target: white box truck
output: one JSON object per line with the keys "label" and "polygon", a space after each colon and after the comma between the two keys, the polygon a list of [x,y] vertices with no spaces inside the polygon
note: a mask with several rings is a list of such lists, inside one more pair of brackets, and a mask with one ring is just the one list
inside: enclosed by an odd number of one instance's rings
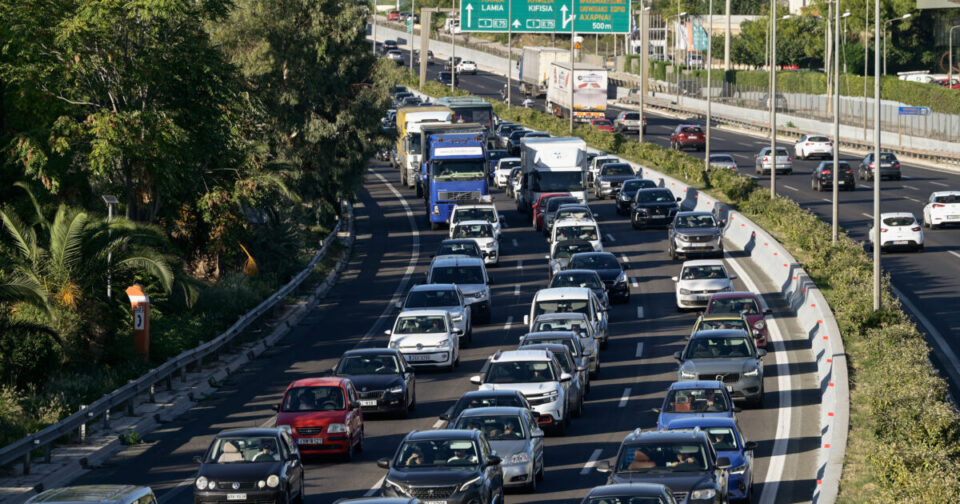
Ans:
{"label": "white box truck", "polygon": [[535,137],[521,139],[521,185],[517,202],[518,210],[525,213],[530,211],[532,206],[539,198],[542,193],[567,192],[582,202],[587,204],[587,195],[585,182],[587,169],[586,144],[584,140],[576,137]]}
{"label": "white box truck", "polygon": [[551,63],[546,100],[546,110],[558,117],[569,117],[571,109],[570,103],[571,95],[569,87],[573,86],[573,106],[574,120],[578,122],[588,122],[596,118],[604,118],[607,106],[607,91],[608,79],[607,70],[601,67],[587,64],[577,64],[571,81],[571,63]]}
{"label": "white box truck", "polygon": [[570,62],[570,53],[566,50],[549,47],[524,47],[519,64],[519,71],[521,94],[537,98],[546,95],[548,86],[548,78],[553,62]]}

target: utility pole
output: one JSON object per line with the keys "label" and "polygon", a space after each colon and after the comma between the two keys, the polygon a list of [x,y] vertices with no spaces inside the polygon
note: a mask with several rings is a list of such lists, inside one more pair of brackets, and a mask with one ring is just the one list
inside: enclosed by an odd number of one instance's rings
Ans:
{"label": "utility pole", "polygon": [[777,0],[771,0],[771,41],[770,78],[770,90],[768,94],[770,106],[770,148],[771,168],[770,191],[771,198],[776,198],[776,179],[777,157],[776,144],[777,132],[776,113],[777,99],[776,72],[777,68],[776,49],[776,40]]}
{"label": "utility pole", "polygon": [[726,26],[725,33],[724,56],[724,72],[730,72],[730,57],[731,35],[731,0],[726,0],[725,4],[725,20]]}
{"label": "utility pole", "polygon": [[707,40],[707,59],[706,63],[707,75],[707,99],[706,122],[705,157],[704,156],[705,166],[705,171],[709,171],[710,167],[711,137],[712,99],[712,46],[713,24],[713,0],[709,0],[709,9],[708,13],[709,19],[709,24]]}
{"label": "utility pole", "polygon": [[950,27],[948,40],[949,38],[948,63],[948,87],[953,87],[953,47],[952,38],[954,29],[960,28],[960,25]]}
{"label": "utility pole", "polygon": [[575,41],[576,37],[575,24],[577,15],[575,10],[571,15],[572,16],[571,25],[571,54],[569,85],[569,131],[571,135],[573,134],[574,124],[574,81],[576,57],[575,56]]}
{"label": "utility pole", "polygon": [[868,57],[869,39],[869,10],[870,4],[868,0],[865,4],[865,22],[863,42],[864,50],[864,75],[863,104],[863,138],[866,143],[868,139],[867,134],[868,117],[867,110],[867,84],[869,61]]}
{"label": "utility pole", "polygon": [[875,34],[874,47],[875,53],[874,62],[875,66],[874,71],[874,159],[875,167],[873,185],[874,192],[873,213],[873,229],[874,237],[873,258],[874,262],[873,269],[873,302],[874,312],[881,309],[881,295],[880,288],[881,274],[880,243],[879,239],[880,231],[880,205],[881,165],[880,161],[881,147],[881,125],[880,121],[881,95],[881,67],[880,40],[881,34],[880,11],[881,7],[880,0],[875,0]]}
{"label": "utility pole", "polygon": [[639,118],[640,122],[638,130],[638,143],[643,143],[643,138],[644,101],[647,88],[647,73],[649,64],[648,59],[649,49],[648,51],[649,38],[646,32],[646,18],[650,9],[649,5],[644,8],[642,0],[641,1],[641,10],[639,23],[640,35],[641,39],[640,48],[641,53],[640,60],[640,76],[639,99]]}
{"label": "utility pole", "polygon": [[373,0],[373,13],[372,46],[372,52],[373,56],[376,56],[376,46],[377,12],[377,0]]}
{"label": "utility pole", "polygon": [[[452,22],[451,25],[452,53],[451,56],[451,92],[455,91],[456,77],[456,30]],[[452,0],[452,10],[451,15],[456,17],[456,0]],[[458,20],[458,27],[461,20]]]}
{"label": "utility pole", "polygon": [[[411,12],[409,17],[410,27],[410,45],[410,73],[413,74],[414,61],[415,41],[414,34],[416,10],[415,8],[416,0],[412,0]],[[423,56],[421,53],[421,59]]]}
{"label": "utility pole", "polygon": [[831,72],[833,67],[832,62],[832,30],[833,28],[831,23],[833,16],[834,5],[835,1],[827,1],[828,13],[825,20],[826,24],[824,46],[825,50],[824,59],[825,64],[824,68],[827,78],[827,101],[826,106],[827,110],[827,114],[831,114],[831,110],[833,105],[832,94],[832,88],[830,84],[832,80]]}

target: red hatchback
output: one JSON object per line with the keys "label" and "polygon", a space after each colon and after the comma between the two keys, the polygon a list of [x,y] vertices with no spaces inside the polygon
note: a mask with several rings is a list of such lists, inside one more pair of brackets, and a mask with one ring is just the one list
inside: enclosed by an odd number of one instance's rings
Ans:
{"label": "red hatchback", "polygon": [[392,10],[388,12],[387,18],[388,20],[392,20],[397,21],[400,19],[400,12],[396,10]]}
{"label": "red hatchback", "polygon": [[352,459],[356,451],[362,450],[364,434],[364,421],[357,393],[353,384],[349,379],[340,377],[324,377],[298,380],[289,385],[280,404],[277,408],[277,426],[286,425],[291,427],[294,440],[302,454],[322,454],[327,453],[344,455],[348,461]]}
{"label": "red hatchback", "polygon": [[534,230],[538,231],[542,230],[543,222],[543,215],[550,198],[558,196],[564,196],[568,197],[572,194],[563,192],[565,193],[542,193],[532,207],[533,224]]}
{"label": "red hatchback", "polygon": [[764,317],[771,314],[771,309],[763,309],[758,295],[751,292],[728,292],[714,294],[710,297],[705,313],[710,315],[725,314],[742,314],[753,329],[756,340],[756,345],[761,348],[766,348],[768,341],[768,328]]}
{"label": "red hatchback", "polygon": [[671,134],[670,141],[672,149],[679,150],[685,148],[693,148],[696,150],[705,150],[705,133],[701,127],[694,125],[678,125]]}
{"label": "red hatchback", "polygon": [[608,119],[602,118],[604,119],[594,119],[590,122],[596,129],[613,133],[614,131],[614,126],[613,122]]}

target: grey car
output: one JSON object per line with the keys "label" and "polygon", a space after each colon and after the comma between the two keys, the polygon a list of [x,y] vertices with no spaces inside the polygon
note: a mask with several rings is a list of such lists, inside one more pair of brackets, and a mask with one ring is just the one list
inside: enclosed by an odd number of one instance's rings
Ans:
{"label": "grey car", "polygon": [[[597,216],[590,208],[587,204],[581,203],[563,203],[550,218],[548,236],[551,231],[552,233],[552,225],[554,221],[562,220],[568,218],[573,218],[585,220],[595,219]],[[545,227],[547,227],[546,215],[545,218]]]}
{"label": "grey car", "polygon": [[[578,335],[571,331],[551,331],[545,332],[530,333],[520,338],[519,348],[526,349],[532,345],[561,345],[569,354],[569,362],[565,357],[557,356],[563,370],[574,376],[574,381],[578,381],[577,394],[580,398],[580,403],[590,389],[589,358]],[[555,349],[545,348],[552,351]]]}
{"label": "grey car", "polygon": [[[880,157],[880,169],[879,173],[881,179],[887,178],[898,180],[902,178],[900,163],[896,156],[891,152],[881,152]],[[858,168],[858,178],[861,180],[872,180],[876,178],[876,169],[874,161],[874,153],[870,153],[860,161]]]}
{"label": "grey car", "polygon": [[475,429],[481,431],[495,453],[500,456],[504,488],[520,487],[535,493],[539,481],[542,481],[544,472],[543,438],[544,433],[530,409],[518,407],[483,407],[464,410],[454,424],[454,429]]}
{"label": "grey car", "polygon": [[[641,128],[640,112],[632,111],[621,111],[614,121],[615,127],[615,131],[621,133],[625,131],[636,131]],[[646,120],[644,117],[642,128],[644,133],[646,133]]]}
{"label": "grey car", "polygon": [[600,367],[599,339],[594,337],[593,328],[585,314],[577,312],[565,312],[563,313],[549,313],[538,315],[531,325],[531,332],[564,331],[571,331],[579,335],[584,354],[588,357],[590,369],[590,378],[597,378]]}
{"label": "grey car", "polygon": [[606,163],[600,170],[594,185],[594,191],[596,199],[604,199],[608,197],[615,197],[619,192],[621,185],[626,181],[636,177],[634,170],[628,163]]}
{"label": "grey car", "polygon": [[692,255],[711,255],[723,257],[722,230],[712,212],[678,212],[668,230],[669,253],[674,260]]}
{"label": "grey car", "polygon": [[527,350],[546,350],[551,352],[560,364],[561,372],[571,374],[572,380],[562,383],[568,400],[567,407],[572,417],[577,418],[581,417],[583,413],[583,405],[587,391],[585,381],[587,374],[585,365],[577,365],[568,348],[561,344],[553,343],[534,343],[524,345],[522,341],[518,349]]}
{"label": "grey car", "polygon": [[755,172],[759,175],[766,175],[775,167],[778,173],[792,174],[792,158],[786,148],[781,147],[777,147],[775,163],[770,154],[770,147],[763,147],[755,157]]}
{"label": "grey car", "polygon": [[678,381],[709,380],[722,381],[733,399],[742,399],[753,406],[763,407],[763,358],[766,354],[765,350],[756,348],[753,338],[744,330],[721,329],[696,332],[691,336],[683,350],[675,353],[674,357],[681,363],[678,372]]}
{"label": "grey car", "polygon": [[557,244],[554,248],[552,256],[547,256],[549,261],[549,274],[551,278],[557,273],[565,269],[573,254],[584,252],[593,252],[594,248],[590,241],[582,240],[567,240]]}

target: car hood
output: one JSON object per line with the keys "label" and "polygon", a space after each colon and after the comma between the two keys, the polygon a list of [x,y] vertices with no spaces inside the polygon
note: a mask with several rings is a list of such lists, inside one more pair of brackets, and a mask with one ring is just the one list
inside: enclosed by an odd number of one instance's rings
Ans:
{"label": "car hood", "polygon": [[636,203],[636,208],[679,208],[679,205],[674,201],[670,202],[640,202]]}
{"label": "car hood", "polygon": [[517,390],[526,396],[533,395],[537,395],[559,389],[557,382],[542,382],[540,383],[531,383],[525,384],[521,383],[501,384],[492,384],[486,383],[480,386],[479,390]]}
{"label": "car hood", "polygon": [[700,358],[687,360],[681,365],[681,369],[690,371],[694,371],[698,374],[724,374],[739,373],[751,370],[755,367],[760,367],[757,359],[750,357],[744,358]]}
{"label": "car hood", "polygon": [[618,278],[622,270],[620,269],[598,269],[595,270],[602,280],[606,282],[612,282]]}
{"label": "car hood", "polygon": [[682,287],[691,290],[703,290],[716,291],[725,288],[730,287],[731,283],[729,279],[703,279],[701,280],[681,280],[678,284]]}
{"label": "car hood", "polygon": [[610,483],[653,483],[662,484],[668,487],[672,492],[689,492],[695,489],[706,488],[713,488],[713,481],[710,473],[706,472],[657,472],[653,473],[613,473]]}
{"label": "car hood", "polygon": [[210,480],[222,481],[254,482],[265,479],[272,474],[280,475],[283,463],[275,460],[270,462],[246,463],[202,464],[198,472],[198,476],[204,476]]}
{"label": "car hood", "polygon": [[517,453],[524,453],[528,452],[529,440],[501,440],[499,441],[489,441],[489,443],[492,448],[500,457],[505,459],[510,456]]}
{"label": "car hood", "polygon": [[719,228],[685,228],[681,229],[675,229],[676,234],[682,235],[693,236],[700,236],[719,235],[720,233]]}
{"label": "car hood", "polygon": [[363,392],[375,390],[383,390],[398,385],[402,385],[403,381],[403,377],[396,375],[351,375],[350,379],[359,391]]}
{"label": "car hood", "polygon": [[445,486],[462,484],[478,475],[478,471],[474,468],[463,470],[431,469],[425,469],[405,471],[393,468],[389,472],[387,476],[391,481],[407,485],[422,486]]}
{"label": "car hood", "polygon": [[330,423],[342,423],[346,415],[346,411],[340,410],[338,411],[329,411],[279,412],[277,415],[277,425],[288,425],[292,427],[320,427],[328,425]]}
{"label": "car hood", "polygon": [[430,346],[435,346],[440,342],[447,340],[449,337],[449,333],[430,333],[426,334],[408,334],[391,336],[390,343],[396,343],[402,346],[413,346],[417,345]]}
{"label": "car hood", "polygon": [[[465,298],[471,295],[484,290],[487,286],[484,284],[457,284]],[[465,302],[470,302],[470,300],[466,298]]]}

